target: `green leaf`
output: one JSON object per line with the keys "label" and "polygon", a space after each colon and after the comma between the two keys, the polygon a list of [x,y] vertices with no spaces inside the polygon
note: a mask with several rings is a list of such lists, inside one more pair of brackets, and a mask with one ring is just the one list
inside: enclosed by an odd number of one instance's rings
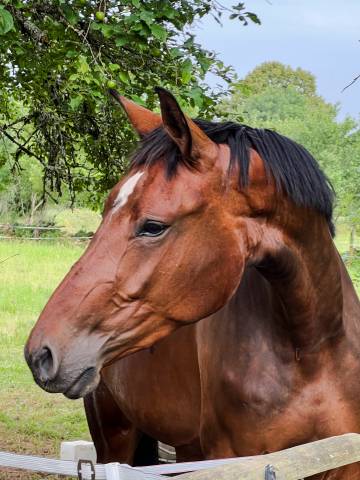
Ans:
{"label": "green leaf", "polygon": [[172,58],[177,58],[182,56],[182,53],[180,49],[175,47],[170,49],[170,54]]}
{"label": "green leaf", "polygon": [[1,9],[0,10],[0,35],[4,35],[10,31],[13,28],[14,24],[12,15],[8,11],[3,8]]}
{"label": "green leaf", "polygon": [[97,30],[101,30],[102,24],[100,23],[95,22],[91,22],[90,27],[91,29],[96,31]]}
{"label": "green leaf", "polygon": [[73,58],[77,56],[78,54],[78,52],[73,50],[70,50],[66,52],[65,56],[68,58]]}
{"label": "green leaf", "polygon": [[129,77],[127,73],[128,72],[120,71],[119,73],[119,77],[122,82],[126,84],[129,84]]}
{"label": "green leaf", "polygon": [[152,12],[148,10],[143,10],[140,14],[140,19],[144,21],[146,24],[150,26],[153,22],[154,21],[154,17]]}
{"label": "green leaf", "polygon": [[118,47],[121,47],[127,44],[128,43],[128,39],[124,36],[119,36],[121,37],[117,37],[115,41],[115,45]]}
{"label": "green leaf", "polygon": [[112,25],[108,25],[101,23],[100,25],[100,29],[105,39],[106,37],[107,39],[112,37],[114,33]]}
{"label": "green leaf", "polygon": [[169,19],[173,19],[176,15],[176,9],[173,8],[169,5],[164,4],[163,9],[162,8],[161,14]]}
{"label": "green leaf", "polygon": [[203,73],[206,73],[209,69],[213,62],[211,59],[204,57],[200,58],[198,58],[198,61],[203,71]]}
{"label": "green leaf", "polygon": [[249,17],[252,21],[253,22],[260,25],[261,23],[261,22],[257,15],[251,12],[247,12],[248,19]]}
{"label": "green leaf", "polygon": [[151,32],[154,36],[156,38],[162,41],[165,41],[167,37],[167,32],[165,28],[161,26],[156,24],[153,24],[150,26]]}
{"label": "green leaf", "polygon": [[78,17],[74,10],[69,6],[65,5],[63,8],[64,15],[69,23],[72,25],[76,25],[78,21]]}
{"label": "green leaf", "polygon": [[78,63],[78,70],[79,72],[84,74],[88,72],[90,69],[89,65],[88,65],[86,57],[85,58],[82,54],[79,58]]}
{"label": "green leaf", "polygon": [[184,46],[187,48],[192,48],[194,45],[194,35],[190,35],[188,39],[184,42]]}
{"label": "green leaf", "polygon": [[192,63],[190,59],[188,59],[182,64],[181,69],[181,77],[184,84],[186,84],[190,81],[192,72]]}
{"label": "green leaf", "polygon": [[144,102],[144,100],[139,96],[135,94],[133,94],[132,96],[131,94],[131,99],[136,102],[136,103],[145,107],[146,107],[146,102]]}
{"label": "green leaf", "polygon": [[77,110],[81,103],[82,103],[83,99],[84,98],[80,95],[77,96],[72,98],[71,97],[70,104],[70,108],[73,110]]}
{"label": "green leaf", "polygon": [[194,100],[194,104],[198,107],[201,108],[203,105],[203,93],[200,87],[195,87],[191,90],[190,95],[190,97]]}
{"label": "green leaf", "polygon": [[110,63],[109,66],[110,71],[114,72],[120,69],[120,66],[119,65],[114,63]]}

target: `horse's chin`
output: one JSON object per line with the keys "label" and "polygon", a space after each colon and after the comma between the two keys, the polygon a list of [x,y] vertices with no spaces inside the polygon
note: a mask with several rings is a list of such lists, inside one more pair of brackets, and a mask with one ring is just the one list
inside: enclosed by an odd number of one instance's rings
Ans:
{"label": "horse's chin", "polygon": [[77,399],[81,398],[94,391],[97,387],[99,383],[100,379],[100,375],[98,369],[91,367],[84,370],[70,385],[66,390],[62,392],[64,396],[70,399]]}
{"label": "horse's chin", "polygon": [[53,381],[43,382],[37,378],[34,377],[37,384],[44,390],[49,393],[61,393],[66,397],[70,399],[78,399],[83,397],[95,390],[99,384],[100,378],[99,368],[94,367],[89,367],[83,369],[75,378],[69,381],[64,379],[71,377],[70,375],[57,376]]}

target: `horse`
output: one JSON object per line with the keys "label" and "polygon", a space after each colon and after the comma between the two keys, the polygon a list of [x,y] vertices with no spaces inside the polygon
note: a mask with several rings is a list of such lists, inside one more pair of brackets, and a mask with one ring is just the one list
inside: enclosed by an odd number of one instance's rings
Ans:
{"label": "horse", "polygon": [[[156,457],[153,439],[175,446],[178,460],[209,459],[263,454],[346,432],[360,432],[360,303],[343,262],[333,243],[333,189],[311,154],[300,145],[278,133],[229,122],[219,123],[188,118],[170,92],[158,87],[161,116],[113,92],[141,139],[132,158],[128,174],[113,188],[105,204],[102,222],[87,248],[52,295],[31,332],[25,348],[25,358],[38,385],[48,392],[60,392],[70,399],[84,397],[89,425],[101,460],[118,460],[138,464]],[[312,478],[352,480],[360,478],[360,468],[358,463]]]}

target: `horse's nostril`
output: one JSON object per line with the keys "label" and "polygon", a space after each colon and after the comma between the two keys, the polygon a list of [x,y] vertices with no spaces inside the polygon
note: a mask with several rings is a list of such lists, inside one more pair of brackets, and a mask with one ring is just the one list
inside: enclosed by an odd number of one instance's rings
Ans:
{"label": "horse's nostril", "polygon": [[40,353],[39,358],[39,368],[45,372],[50,372],[53,368],[53,357],[51,352],[49,348],[48,347],[44,347]]}
{"label": "horse's nostril", "polygon": [[32,355],[31,362],[31,368],[35,377],[43,383],[47,382],[55,378],[57,371],[57,367],[55,358],[50,348],[46,346],[40,349],[39,351]]}

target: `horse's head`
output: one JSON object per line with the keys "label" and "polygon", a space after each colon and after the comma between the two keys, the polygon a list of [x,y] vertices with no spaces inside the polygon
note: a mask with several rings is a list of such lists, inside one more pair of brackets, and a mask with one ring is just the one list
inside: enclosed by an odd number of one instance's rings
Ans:
{"label": "horse's head", "polygon": [[50,392],[62,392],[71,399],[83,396],[96,387],[101,368],[115,360],[150,346],[179,327],[205,318],[225,305],[239,285],[246,262],[257,256],[257,248],[263,239],[263,227],[274,210],[276,191],[272,177],[267,175],[262,159],[253,149],[249,149],[248,157],[246,188],[239,188],[238,177],[240,166],[232,160],[231,150],[220,137],[214,142],[197,123],[186,117],[171,94],[159,88],[161,117],[117,95],[131,122],[142,138],[140,148],[133,159],[129,173],[113,189],[106,202],[102,223],[84,254],[67,275],[49,300],[32,332],[25,349],[26,359],[38,384]]}

